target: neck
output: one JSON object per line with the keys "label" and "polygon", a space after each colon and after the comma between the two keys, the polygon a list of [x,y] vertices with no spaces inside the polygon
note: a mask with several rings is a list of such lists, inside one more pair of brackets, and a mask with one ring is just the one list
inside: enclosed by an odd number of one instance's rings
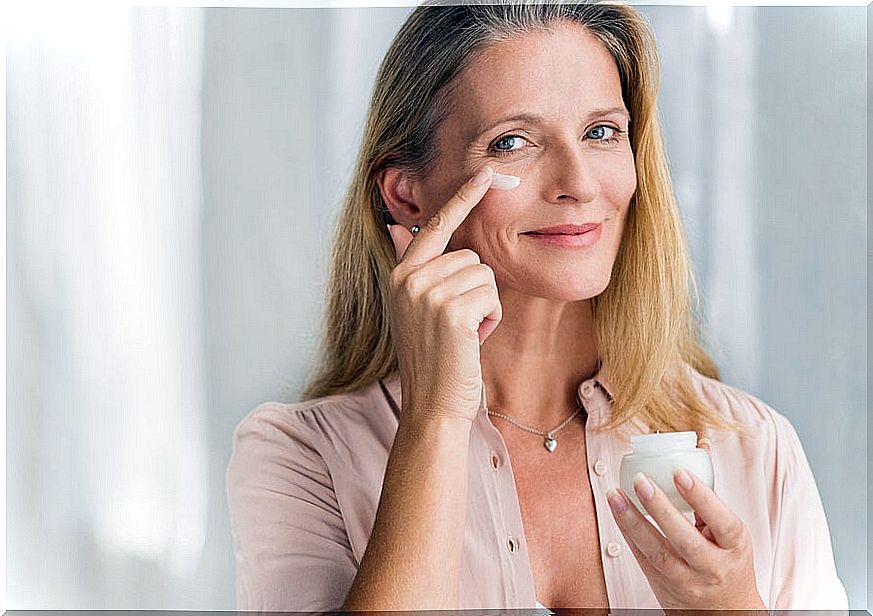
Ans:
{"label": "neck", "polygon": [[566,302],[528,296],[501,290],[502,320],[481,348],[480,359],[488,409],[511,417],[519,422],[544,431],[553,429],[578,409],[577,394],[579,384],[596,373],[599,361],[594,332],[590,300]]}

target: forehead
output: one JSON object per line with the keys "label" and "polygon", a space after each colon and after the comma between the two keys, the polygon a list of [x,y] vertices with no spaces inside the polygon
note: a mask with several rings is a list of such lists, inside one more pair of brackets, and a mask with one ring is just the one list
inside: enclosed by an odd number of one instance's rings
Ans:
{"label": "forehead", "polygon": [[454,89],[455,113],[446,121],[453,125],[448,129],[461,139],[472,139],[483,126],[502,116],[528,112],[557,120],[582,119],[591,109],[623,106],[620,78],[615,60],[600,40],[585,27],[571,22],[561,22],[552,26],[549,31],[535,30],[519,35],[511,40],[494,43],[480,51],[461,74]]}

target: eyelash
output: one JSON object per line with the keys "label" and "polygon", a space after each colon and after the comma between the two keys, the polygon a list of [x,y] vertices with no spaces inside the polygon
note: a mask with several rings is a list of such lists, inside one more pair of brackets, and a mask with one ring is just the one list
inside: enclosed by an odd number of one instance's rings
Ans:
{"label": "eyelash", "polygon": [[[606,125],[599,125],[592,128],[591,130],[598,128],[606,128],[611,129],[614,133],[614,137],[594,141],[609,145],[606,147],[611,147],[620,141],[622,137],[628,131],[624,131],[612,126]],[[495,148],[494,145],[506,139],[516,137],[524,139],[523,136],[515,134],[509,134],[501,137],[494,141],[490,147],[489,145],[489,151],[499,156],[507,156],[519,151],[517,150],[500,150]]]}

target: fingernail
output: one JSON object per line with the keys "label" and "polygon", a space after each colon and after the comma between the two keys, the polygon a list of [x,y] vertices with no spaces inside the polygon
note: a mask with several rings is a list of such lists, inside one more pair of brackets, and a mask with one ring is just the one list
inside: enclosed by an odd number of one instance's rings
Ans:
{"label": "fingernail", "polygon": [[690,490],[693,485],[693,481],[690,475],[682,468],[676,468],[674,471],[674,477],[678,485],[685,490]]}
{"label": "fingernail", "polygon": [[486,183],[490,178],[492,174],[492,170],[490,167],[486,166],[477,173],[471,180],[471,184],[475,186],[480,186]]}
{"label": "fingernail", "polygon": [[634,477],[634,487],[642,501],[647,502],[654,496],[654,487],[650,481],[642,472],[638,472]]}
{"label": "fingernail", "polygon": [[608,502],[613,512],[617,515],[623,515],[627,509],[627,504],[623,496],[614,489],[610,489],[607,494]]}

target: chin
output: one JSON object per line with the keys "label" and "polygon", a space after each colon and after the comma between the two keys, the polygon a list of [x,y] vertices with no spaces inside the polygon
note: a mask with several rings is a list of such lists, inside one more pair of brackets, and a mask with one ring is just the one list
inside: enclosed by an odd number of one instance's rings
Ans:
{"label": "chin", "polygon": [[577,276],[558,276],[541,279],[539,284],[531,290],[531,295],[561,301],[580,301],[598,296],[608,287],[612,273],[607,271],[600,275]]}

